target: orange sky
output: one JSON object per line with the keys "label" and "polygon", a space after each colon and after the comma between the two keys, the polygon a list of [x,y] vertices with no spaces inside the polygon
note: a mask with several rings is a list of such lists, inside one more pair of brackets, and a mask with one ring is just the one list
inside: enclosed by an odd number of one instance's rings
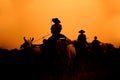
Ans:
{"label": "orange sky", "polygon": [[[11,49],[15,48],[19,48],[20,46],[23,42],[23,37],[26,36],[27,38],[32,37],[36,38],[34,39],[36,40],[50,33],[51,19],[51,18],[56,17],[58,17],[61,21],[61,23],[63,27],[62,33],[66,35],[68,38],[73,39],[71,40],[77,39],[78,33],[78,32],[80,29],[84,29],[86,31],[87,41],[91,42],[92,41],[94,36],[96,35],[100,41],[105,42],[111,43],[115,45],[117,48],[120,44],[120,30],[119,32],[120,26],[120,0],[58,0],[60,1],[56,0],[0,0],[0,47]],[[42,39],[38,40],[40,41],[34,42],[37,43],[42,43]]]}

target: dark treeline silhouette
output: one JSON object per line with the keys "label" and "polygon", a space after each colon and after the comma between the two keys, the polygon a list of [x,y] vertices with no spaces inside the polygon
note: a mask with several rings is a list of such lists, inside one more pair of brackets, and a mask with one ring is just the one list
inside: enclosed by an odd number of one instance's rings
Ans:
{"label": "dark treeline silhouette", "polygon": [[[88,42],[86,38],[85,32],[84,30],[80,30],[79,33],[77,40],[73,41],[72,41],[69,39],[64,35],[60,33],[62,29],[62,25],[60,24],[60,20],[57,19],[59,18],[53,18],[52,20],[55,24],[54,23],[51,27],[51,31],[52,35],[48,40],[44,39],[43,38],[43,43],[39,45],[37,44],[32,44],[32,43],[34,40],[34,38],[26,39],[25,37],[23,38],[24,42],[20,47],[20,49],[15,49],[9,50],[0,48],[0,66],[6,65],[9,67],[4,69],[5,70],[10,70],[8,76],[12,71],[14,74],[13,78],[15,75],[18,77],[27,77],[27,79],[30,78],[36,78],[42,80],[117,80],[115,79],[119,80],[120,57],[120,48],[115,48],[113,44],[109,43],[104,43],[98,40],[97,37],[98,36],[95,36],[92,42]],[[21,75],[17,75],[15,74],[21,73]]]}

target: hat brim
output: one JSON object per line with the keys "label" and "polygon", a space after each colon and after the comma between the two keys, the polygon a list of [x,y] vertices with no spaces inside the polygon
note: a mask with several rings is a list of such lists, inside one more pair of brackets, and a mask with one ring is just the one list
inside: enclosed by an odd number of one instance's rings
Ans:
{"label": "hat brim", "polygon": [[57,18],[53,18],[52,21],[56,23],[61,23],[59,19]]}
{"label": "hat brim", "polygon": [[85,33],[85,31],[84,30],[80,30],[79,33]]}

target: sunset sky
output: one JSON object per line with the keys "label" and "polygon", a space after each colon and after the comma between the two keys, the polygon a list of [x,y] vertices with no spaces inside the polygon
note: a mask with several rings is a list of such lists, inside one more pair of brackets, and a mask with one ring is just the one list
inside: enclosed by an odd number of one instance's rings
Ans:
{"label": "sunset sky", "polygon": [[[33,37],[39,41],[33,42],[36,43],[41,44],[42,42],[42,37],[49,34],[50,32],[50,28],[52,24],[51,19],[55,17],[58,17],[61,21],[62,26],[63,28],[61,33],[66,35],[66,36],[72,40],[76,40],[78,35],[79,35],[78,31],[82,29],[84,29],[86,31],[87,41],[90,42],[93,40],[94,36],[98,36],[98,38],[101,42],[110,43],[114,44],[115,47],[119,47],[120,45],[120,0],[0,0],[0,47],[10,49],[17,48],[21,47],[20,46],[23,42],[23,37],[26,36],[26,38]],[[47,39],[49,36],[45,38]]]}

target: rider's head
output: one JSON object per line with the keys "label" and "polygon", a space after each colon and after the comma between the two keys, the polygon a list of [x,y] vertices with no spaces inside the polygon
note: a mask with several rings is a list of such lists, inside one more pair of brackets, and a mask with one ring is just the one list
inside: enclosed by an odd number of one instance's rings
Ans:
{"label": "rider's head", "polygon": [[57,18],[52,18],[52,20],[54,23],[58,23],[58,24],[62,22]]}
{"label": "rider's head", "polygon": [[97,40],[97,36],[95,36],[94,39]]}
{"label": "rider's head", "polygon": [[80,30],[80,31],[78,32],[82,34],[86,32],[84,30]]}

